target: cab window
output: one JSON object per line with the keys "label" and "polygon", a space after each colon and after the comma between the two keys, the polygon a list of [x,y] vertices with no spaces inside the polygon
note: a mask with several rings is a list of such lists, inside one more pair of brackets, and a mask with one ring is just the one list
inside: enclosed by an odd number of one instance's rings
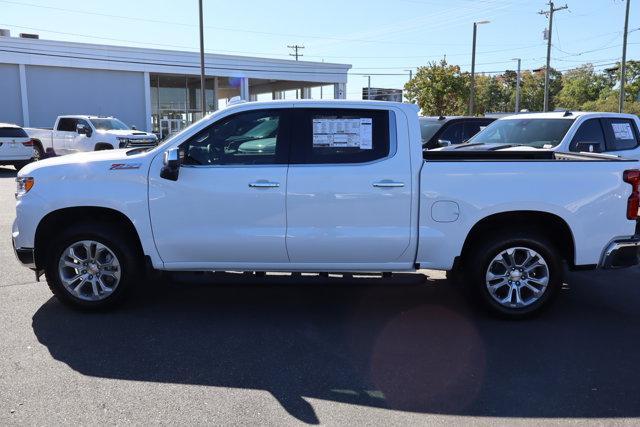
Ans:
{"label": "cab window", "polygon": [[606,146],[604,133],[599,119],[590,119],[582,123],[574,136],[570,145],[570,151],[585,151],[602,152],[606,151]]}
{"label": "cab window", "polygon": [[182,144],[181,149],[181,155],[184,165],[244,165],[267,164],[281,164],[287,162],[287,150],[284,143],[286,136],[283,124],[287,113],[282,110],[258,110],[235,114],[214,123]]}

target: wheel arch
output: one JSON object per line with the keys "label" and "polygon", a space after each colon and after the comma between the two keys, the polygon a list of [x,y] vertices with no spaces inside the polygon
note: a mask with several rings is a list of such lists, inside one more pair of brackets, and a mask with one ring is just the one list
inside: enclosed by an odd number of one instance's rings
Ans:
{"label": "wheel arch", "polygon": [[115,149],[114,145],[112,143],[104,142],[97,142],[94,147],[94,151],[107,150]]}
{"label": "wheel arch", "polygon": [[75,223],[90,221],[100,221],[118,225],[125,231],[126,235],[131,237],[136,246],[136,249],[141,256],[145,256],[140,236],[133,223],[125,214],[117,210],[105,207],[87,206],[80,207],[72,207],[62,208],[51,212],[42,218],[36,229],[34,243],[34,248],[35,264],[37,269],[43,269],[46,264],[47,258],[47,245],[50,239],[54,237],[56,233]]}
{"label": "wheel arch", "polygon": [[573,234],[567,222],[559,216],[550,212],[538,211],[525,210],[521,211],[513,211],[496,213],[483,218],[474,225],[469,232],[464,242],[460,257],[464,259],[471,249],[477,242],[481,241],[482,237],[489,233],[500,231],[507,228],[511,229],[516,228],[524,230],[534,230],[548,238],[556,247],[562,256],[572,268],[575,267],[575,242]]}

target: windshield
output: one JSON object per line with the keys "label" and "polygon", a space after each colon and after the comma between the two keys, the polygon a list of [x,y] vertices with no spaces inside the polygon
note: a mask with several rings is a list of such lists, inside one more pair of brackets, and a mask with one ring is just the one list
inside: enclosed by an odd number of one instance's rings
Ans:
{"label": "windshield", "polygon": [[523,145],[538,148],[552,148],[559,144],[573,123],[574,119],[522,119],[497,120],[478,133],[467,142],[472,143]]}
{"label": "windshield", "polygon": [[424,120],[420,120],[421,138],[423,144],[427,143],[435,134],[442,126],[442,123],[435,122]]}
{"label": "windshield", "polygon": [[102,119],[90,119],[90,121],[97,130],[129,130],[129,127],[118,119],[110,118],[106,118]]}

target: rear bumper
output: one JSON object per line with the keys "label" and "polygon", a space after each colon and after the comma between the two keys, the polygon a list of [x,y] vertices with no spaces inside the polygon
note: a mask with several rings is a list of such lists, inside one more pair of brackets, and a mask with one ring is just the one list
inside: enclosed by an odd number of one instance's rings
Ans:
{"label": "rear bumper", "polygon": [[617,239],[610,243],[603,253],[599,267],[606,269],[612,269],[629,267],[640,264],[640,235],[636,235],[632,237]]}

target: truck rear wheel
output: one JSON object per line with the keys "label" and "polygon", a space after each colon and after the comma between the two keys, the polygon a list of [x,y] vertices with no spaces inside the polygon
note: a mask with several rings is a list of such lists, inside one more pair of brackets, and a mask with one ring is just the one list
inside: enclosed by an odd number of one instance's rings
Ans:
{"label": "truck rear wheel", "polygon": [[562,265],[559,253],[553,244],[544,237],[535,233],[521,232],[506,232],[503,237],[490,238],[472,249],[467,263],[470,283],[479,293],[482,300],[494,313],[511,318],[521,318],[535,314],[550,304],[557,295],[562,285]]}
{"label": "truck rear wheel", "polygon": [[48,250],[45,273],[48,284],[51,290],[61,302],[76,308],[89,309],[100,309],[110,307],[121,301],[123,297],[143,277],[140,268],[141,263],[134,244],[115,227],[105,223],[96,222],[82,224],[66,229],[53,238]]}

